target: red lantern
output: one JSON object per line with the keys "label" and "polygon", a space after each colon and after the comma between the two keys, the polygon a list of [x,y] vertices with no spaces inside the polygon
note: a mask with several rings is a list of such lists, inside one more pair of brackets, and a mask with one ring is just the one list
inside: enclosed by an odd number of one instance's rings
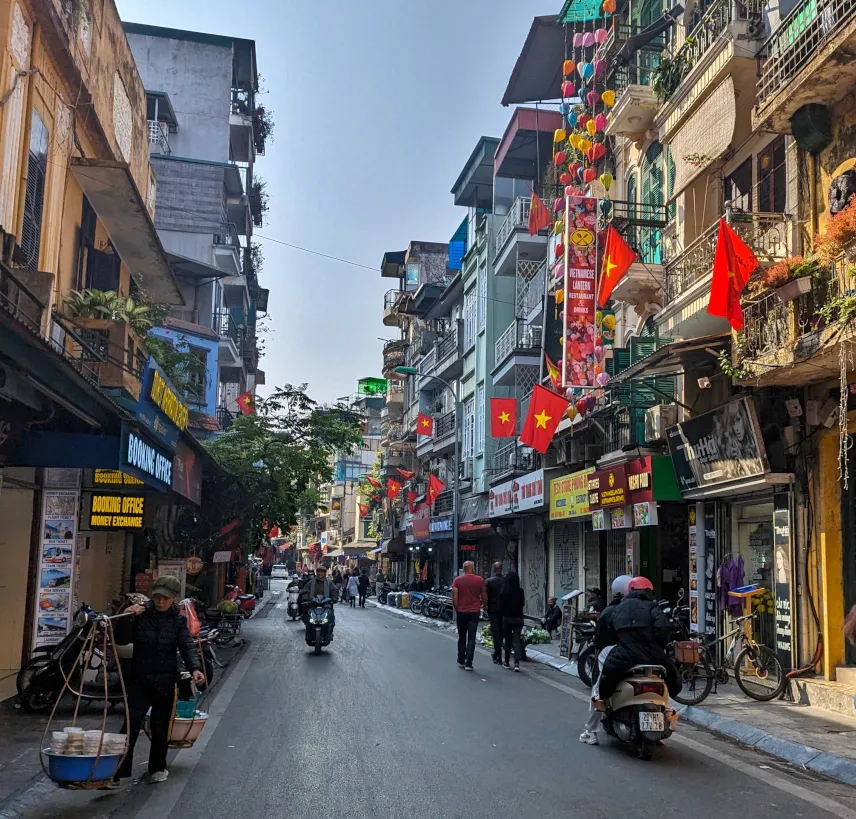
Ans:
{"label": "red lantern", "polygon": [[561,88],[561,93],[563,98],[568,99],[574,98],[576,95],[576,89],[573,83],[567,80],[562,83]]}
{"label": "red lantern", "polygon": [[585,398],[581,398],[574,404],[579,414],[582,416],[586,415],[588,411],[588,406]]}
{"label": "red lantern", "polygon": [[581,129],[585,129],[587,123],[593,118],[587,113],[582,113],[578,118],[578,125]]}
{"label": "red lantern", "polygon": [[583,183],[587,184],[591,183],[596,177],[596,170],[590,167],[585,169],[583,173]]}
{"label": "red lantern", "polygon": [[581,167],[579,163],[573,162],[575,163],[570,164],[568,168],[568,172],[572,175],[572,179],[570,183],[563,183],[566,184],[573,184],[573,179],[575,179],[580,168]]}
{"label": "red lantern", "polygon": [[557,242],[554,250],[555,258],[559,259],[563,257],[565,252],[565,247],[561,242]]}
{"label": "red lantern", "polygon": [[594,143],[588,151],[588,157],[591,162],[596,162],[606,154],[606,146],[602,143]]}
{"label": "red lantern", "polygon": [[564,165],[567,161],[567,154],[563,151],[557,151],[554,156],[554,161],[556,166]]}
{"label": "red lantern", "polygon": [[563,187],[567,186],[571,184],[573,180],[572,174],[566,171],[561,174],[559,178],[559,182]]}

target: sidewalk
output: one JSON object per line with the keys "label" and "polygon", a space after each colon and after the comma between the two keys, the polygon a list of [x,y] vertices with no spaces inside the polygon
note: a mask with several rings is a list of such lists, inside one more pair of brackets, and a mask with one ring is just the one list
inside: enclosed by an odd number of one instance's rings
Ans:
{"label": "sidewalk", "polygon": [[[785,701],[765,703],[747,699],[732,682],[719,688],[719,693],[713,694],[700,706],[677,706],[682,720],[734,740],[792,764],[856,787],[856,720],[818,708]],[[577,679],[576,662],[570,662],[559,655],[559,641],[548,644],[527,646],[526,653],[529,660],[550,666]],[[436,628],[455,629],[454,623],[443,623],[402,610],[391,608],[368,601],[377,607]]]}

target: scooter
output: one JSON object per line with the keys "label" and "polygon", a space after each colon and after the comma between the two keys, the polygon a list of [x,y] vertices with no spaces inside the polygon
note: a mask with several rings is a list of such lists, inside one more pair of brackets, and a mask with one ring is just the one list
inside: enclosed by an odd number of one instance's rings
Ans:
{"label": "scooter", "polygon": [[332,633],[330,619],[333,603],[330,597],[325,598],[319,595],[311,601],[307,612],[306,639],[306,644],[314,648],[315,655],[321,654],[322,647],[329,645]]}
{"label": "scooter", "polygon": [[300,589],[298,583],[294,582],[287,589],[288,596],[287,609],[287,613],[293,621],[298,619],[300,615],[299,598]]}
{"label": "scooter", "polygon": [[627,676],[620,682],[612,696],[605,704],[606,710],[602,719],[602,723],[607,733],[624,742],[633,744],[639,759],[650,760],[657,742],[669,738],[677,726],[678,713],[669,706],[669,696],[666,683],[666,669],[658,665],[639,665],[630,669]]}
{"label": "scooter", "polygon": [[238,605],[239,612],[246,618],[250,618],[256,607],[256,596],[252,594],[243,593],[239,586],[226,585],[227,592],[223,600],[234,602]]}

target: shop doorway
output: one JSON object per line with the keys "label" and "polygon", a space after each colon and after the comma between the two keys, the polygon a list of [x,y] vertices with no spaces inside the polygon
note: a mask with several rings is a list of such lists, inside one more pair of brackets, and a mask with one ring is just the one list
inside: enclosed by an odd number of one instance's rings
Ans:
{"label": "shop doorway", "polygon": [[[592,530],[587,527],[585,532],[584,555],[584,580],[583,587],[587,589],[593,587],[603,587],[606,579],[601,577],[601,532]],[[606,594],[606,589],[602,589]]]}
{"label": "shop doorway", "polygon": [[653,535],[659,534],[659,556],[656,549],[651,550],[653,559],[658,560],[659,565],[650,567],[659,581],[657,585],[659,596],[675,605],[681,589],[688,600],[690,590],[688,581],[689,553],[689,536],[688,505],[680,503],[660,503],[658,509],[659,522],[657,527],[650,527],[646,533]]}

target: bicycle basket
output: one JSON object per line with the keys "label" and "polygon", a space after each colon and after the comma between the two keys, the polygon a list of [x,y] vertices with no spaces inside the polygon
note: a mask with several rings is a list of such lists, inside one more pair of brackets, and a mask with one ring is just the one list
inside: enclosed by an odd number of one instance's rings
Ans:
{"label": "bicycle basket", "polygon": [[690,640],[688,641],[677,641],[675,644],[675,658],[678,663],[687,664],[697,664],[700,660],[700,648],[699,643]]}

